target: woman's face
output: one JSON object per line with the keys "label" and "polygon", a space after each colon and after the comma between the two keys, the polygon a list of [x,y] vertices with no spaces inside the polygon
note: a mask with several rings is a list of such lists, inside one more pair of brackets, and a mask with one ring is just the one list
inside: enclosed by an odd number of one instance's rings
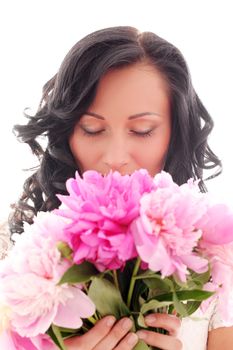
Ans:
{"label": "woman's face", "polygon": [[136,63],[132,65],[110,71],[103,76],[99,83],[96,96],[92,103],[76,125],[69,140],[70,149],[80,170],[83,172],[87,170],[95,170],[104,175],[108,173],[110,169],[119,171],[123,175],[132,173],[136,170],[142,168],[147,169],[152,177],[163,169],[171,135],[171,116],[168,85],[162,75],[154,67],[144,63]]}

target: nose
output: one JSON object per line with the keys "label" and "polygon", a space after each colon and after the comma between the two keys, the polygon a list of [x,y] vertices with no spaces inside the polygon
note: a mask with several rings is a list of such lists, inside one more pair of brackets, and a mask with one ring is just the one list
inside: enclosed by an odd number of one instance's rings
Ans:
{"label": "nose", "polygon": [[121,140],[116,140],[112,139],[110,143],[108,145],[103,157],[103,162],[105,166],[107,166],[108,170],[118,171],[121,172],[125,171],[130,161],[130,157],[126,148],[126,147],[125,143]]}

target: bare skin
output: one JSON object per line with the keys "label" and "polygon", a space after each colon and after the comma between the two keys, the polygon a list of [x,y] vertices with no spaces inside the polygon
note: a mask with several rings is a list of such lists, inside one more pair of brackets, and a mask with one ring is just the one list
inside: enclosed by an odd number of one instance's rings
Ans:
{"label": "bare skin", "polygon": [[105,74],[100,81],[97,89],[97,93],[92,103],[76,125],[70,137],[69,142],[71,151],[81,171],[91,170],[95,170],[102,174],[108,173],[110,169],[119,171],[122,175],[129,174],[141,168],[146,169],[153,176],[163,169],[170,141],[171,129],[170,101],[169,90],[167,83],[161,73],[156,71],[154,67],[147,64],[137,63],[127,67],[113,70]]}
{"label": "bare skin", "polygon": [[139,331],[135,333],[130,332],[132,325],[131,319],[124,318],[119,321],[109,325],[107,321],[116,321],[112,316],[108,316],[98,321],[92,329],[83,336],[73,338],[65,341],[68,350],[103,350],[101,349],[110,350],[132,350],[140,338],[149,345],[158,347],[165,350],[182,350],[182,343],[177,337],[178,332],[181,324],[180,320],[175,316],[164,314],[153,314],[145,318],[145,322],[152,327],[160,327],[169,331],[169,335],[165,335],[150,331]]}
{"label": "bare skin", "polygon": [[233,327],[219,327],[221,328],[217,328],[209,332],[207,347],[207,350],[232,350],[233,346]]}

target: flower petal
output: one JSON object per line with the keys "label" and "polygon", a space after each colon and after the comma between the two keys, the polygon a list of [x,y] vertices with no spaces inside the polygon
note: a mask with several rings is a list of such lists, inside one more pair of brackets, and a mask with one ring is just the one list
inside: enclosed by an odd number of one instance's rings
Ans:
{"label": "flower petal", "polygon": [[60,327],[75,328],[80,328],[83,322],[80,317],[85,318],[89,317],[94,314],[95,310],[95,306],[91,299],[78,288],[73,287],[72,290],[73,294],[73,298],[68,299],[64,305],[60,304],[58,308],[57,314],[54,319],[53,323]]}

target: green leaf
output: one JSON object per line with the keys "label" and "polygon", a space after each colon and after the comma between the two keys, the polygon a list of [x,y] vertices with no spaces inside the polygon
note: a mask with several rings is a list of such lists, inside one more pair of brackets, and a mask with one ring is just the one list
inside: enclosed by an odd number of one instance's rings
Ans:
{"label": "green leaf", "polygon": [[140,311],[143,315],[144,314],[149,311],[157,309],[162,307],[166,307],[172,304],[174,302],[170,301],[171,302],[165,301],[160,301],[153,299],[154,300],[150,300],[150,301],[143,304]]}
{"label": "green leaf", "polygon": [[130,315],[130,311],[124,302],[120,293],[118,289],[109,281],[103,278],[94,277],[91,283],[89,288],[88,295],[94,303],[98,312],[103,316],[108,315],[114,315],[118,319],[122,318],[121,317]]}
{"label": "green leaf", "polygon": [[194,289],[198,289],[202,290],[203,286],[209,281],[211,273],[210,272],[210,266],[207,272],[201,273],[197,273],[191,270],[189,270],[190,275],[187,275],[187,279],[186,282],[181,281],[178,276],[175,275],[175,274],[171,277],[174,284],[175,290],[182,290],[186,289],[189,290]]}
{"label": "green leaf", "polygon": [[174,280],[175,290],[183,289],[181,290],[188,289],[188,285],[187,281],[185,282],[181,281],[178,276],[176,276],[175,274],[172,276],[173,282]]}
{"label": "green leaf", "polygon": [[[145,306],[154,300],[155,301],[166,302],[170,302],[170,306],[171,310],[173,309],[172,304],[174,304],[174,307],[179,314],[184,317],[191,315],[191,314],[197,310],[203,300],[207,299],[212,296],[215,292],[211,292],[202,290],[186,290],[184,291],[177,291],[175,292],[158,295],[151,298],[148,303],[145,303]],[[183,303],[180,301],[187,301],[187,303]],[[144,313],[144,309],[143,312],[142,311],[140,312]],[[152,303],[151,306],[153,305]]]}
{"label": "green leaf", "polygon": [[153,274],[155,275],[149,274],[151,275],[145,275],[143,279],[143,282],[152,290],[156,293],[158,294],[161,292],[168,292],[172,290],[173,290],[173,285],[172,281],[168,278],[163,278],[159,275],[157,274]]}
{"label": "green leaf", "polygon": [[210,278],[211,274],[210,267],[209,267],[208,271],[205,272],[201,274],[199,274],[193,271],[192,270],[189,277],[188,275],[188,283],[190,283],[192,281],[197,284],[200,284],[202,286],[208,282]]}
{"label": "green leaf", "polygon": [[81,283],[89,281],[92,277],[98,274],[99,274],[99,272],[95,267],[94,265],[88,262],[83,262],[82,264],[78,265],[74,265],[69,268],[64,274],[60,280],[58,284],[59,285],[66,283],[74,284],[75,283]]}
{"label": "green leaf", "polygon": [[140,340],[139,340],[135,347],[134,346],[133,350],[151,350],[151,346],[150,348],[144,341]]}
{"label": "green leaf", "polygon": [[148,328],[148,327],[145,322],[143,314],[140,312],[138,317],[137,320],[138,325],[143,328]]}
{"label": "green leaf", "polygon": [[58,344],[61,350],[67,350],[66,346],[65,345],[62,337],[61,334],[59,327],[53,324],[52,325],[52,330],[54,334],[55,335],[58,342]]}
{"label": "green leaf", "polygon": [[134,277],[137,279],[151,278],[152,276],[156,276],[161,278],[161,275],[160,274],[156,274],[154,271],[150,270],[147,270],[141,273]]}
{"label": "green leaf", "polygon": [[187,303],[183,303],[178,300],[176,293],[174,293],[173,297],[175,309],[178,312],[180,316],[185,317],[189,316],[190,315],[196,311],[199,307],[201,303],[201,301],[188,301]]}
{"label": "green leaf", "polygon": [[199,307],[201,305],[201,301],[190,301],[185,305],[187,312],[187,314],[190,315],[194,313]]}
{"label": "green leaf", "polygon": [[177,295],[174,291],[173,296],[173,300],[176,311],[178,312],[180,316],[184,317],[188,316],[187,311],[185,307],[182,302],[181,303],[179,299],[178,299]]}
{"label": "green leaf", "polygon": [[[178,299],[180,300],[184,300],[201,301],[205,300],[212,296],[215,293],[213,292],[202,290],[185,290],[183,291],[177,291],[176,294]],[[173,301],[173,293],[167,293],[165,294],[157,295],[156,297],[150,298],[152,299],[156,299],[160,301]]]}

